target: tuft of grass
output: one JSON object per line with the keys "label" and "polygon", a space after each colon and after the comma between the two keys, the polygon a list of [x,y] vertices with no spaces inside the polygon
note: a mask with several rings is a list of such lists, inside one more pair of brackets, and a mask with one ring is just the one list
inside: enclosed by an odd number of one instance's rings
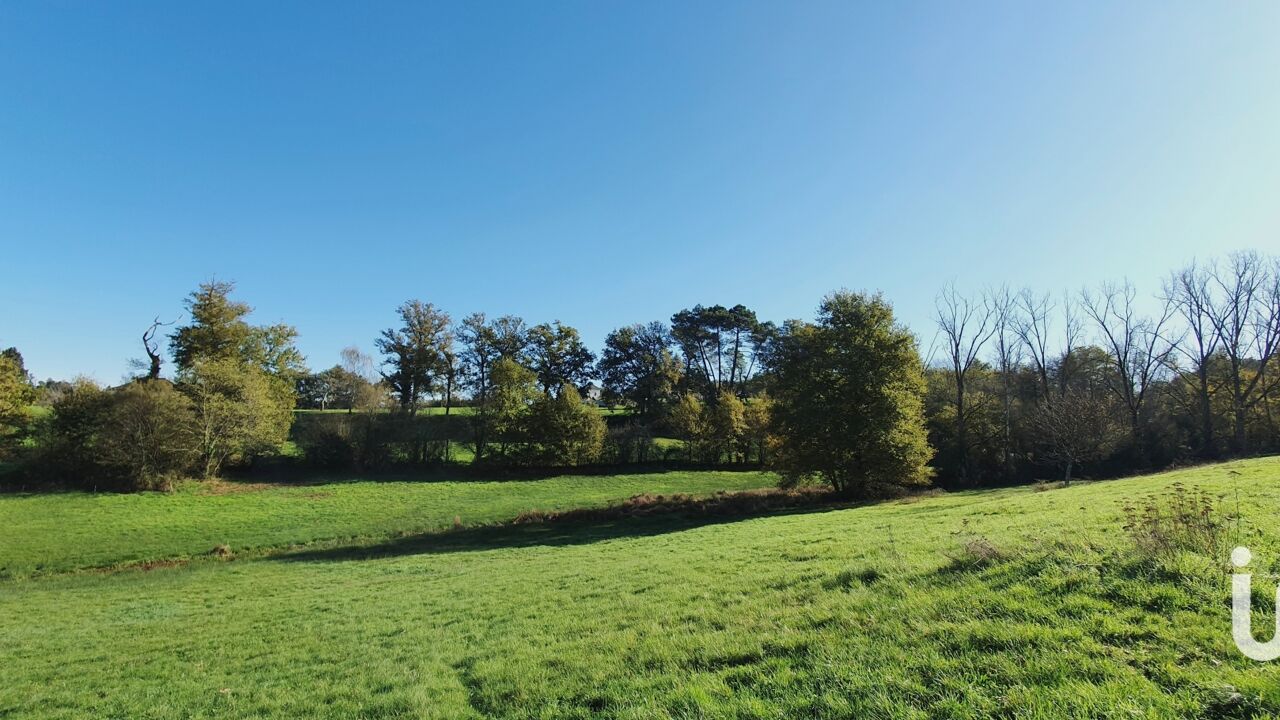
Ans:
{"label": "tuft of grass", "polygon": [[1124,529],[1137,549],[1144,557],[1157,560],[1166,560],[1183,551],[1198,553],[1213,558],[1223,558],[1227,549],[1227,523],[1217,501],[1203,488],[1191,488],[1181,482],[1174,482],[1164,492],[1125,502],[1122,508],[1125,518]]}
{"label": "tuft of grass", "polygon": [[959,536],[959,546],[956,550],[943,553],[951,562],[945,569],[949,571],[967,571],[983,568],[1006,559],[1008,554],[999,548],[987,537],[974,531],[968,518],[963,518],[959,529],[952,534]]}

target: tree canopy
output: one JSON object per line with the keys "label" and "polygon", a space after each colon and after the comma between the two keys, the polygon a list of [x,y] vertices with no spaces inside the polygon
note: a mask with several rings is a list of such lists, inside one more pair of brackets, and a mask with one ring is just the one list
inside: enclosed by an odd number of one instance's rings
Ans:
{"label": "tree canopy", "polygon": [[597,366],[605,389],[611,396],[633,403],[642,418],[651,419],[659,414],[672,397],[674,389],[680,377],[680,364],[670,351],[671,339],[668,330],[659,321],[645,325],[633,325],[614,330],[605,338],[605,347]]}
{"label": "tree canopy", "polygon": [[401,320],[401,327],[385,329],[375,344],[385,357],[383,378],[398,398],[401,409],[411,413],[416,412],[421,399],[436,389],[437,379],[446,372],[446,349],[453,344],[449,316],[429,303],[413,299],[400,306],[397,311]]}
{"label": "tree canopy", "polygon": [[779,444],[774,463],[793,483],[816,477],[841,492],[861,496],[882,494],[899,488],[927,483],[931,474],[927,464],[932,454],[927,441],[923,410],[924,377],[913,335],[895,322],[891,307],[880,297],[840,291],[823,300],[816,323],[792,323],[780,339],[773,369],[774,429]]}

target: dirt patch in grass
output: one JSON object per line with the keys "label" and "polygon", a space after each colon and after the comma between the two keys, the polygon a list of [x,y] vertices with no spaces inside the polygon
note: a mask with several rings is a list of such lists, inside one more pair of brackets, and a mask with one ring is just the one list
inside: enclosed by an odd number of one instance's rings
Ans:
{"label": "dirt patch in grass", "polygon": [[278,487],[279,485],[267,483],[256,483],[230,481],[219,479],[199,481],[197,494],[204,495],[225,495],[258,492]]}
{"label": "dirt patch in grass", "polygon": [[145,572],[187,566],[191,560],[187,558],[170,558],[166,559],[133,562],[110,566],[106,566],[86,569],[88,572],[99,574],[112,574],[127,570],[132,571],[141,571]]}
{"label": "dirt patch in grass", "polygon": [[667,494],[639,494],[621,502],[598,508],[583,508],[560,511],[527,510],[519,513],[510,524],[521,524],[571,521],[596,521],[671,514],[699,516],[719,516],[750,515],[794,508],[807,507],[835,502],[840,498],[827,488],[806,488],[790,489],[764,488],[734,492],[720,492],[707,496],[698,496],[681,493]]}

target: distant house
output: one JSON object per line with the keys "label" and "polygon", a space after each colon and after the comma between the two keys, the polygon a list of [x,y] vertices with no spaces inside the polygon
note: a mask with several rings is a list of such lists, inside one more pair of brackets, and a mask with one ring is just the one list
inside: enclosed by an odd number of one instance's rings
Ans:
{"label": "distant house", "polygon": [[584,401],[594,404],[599,404],[602,399],[602,388],[593,382],[582,388],[581,396]]}

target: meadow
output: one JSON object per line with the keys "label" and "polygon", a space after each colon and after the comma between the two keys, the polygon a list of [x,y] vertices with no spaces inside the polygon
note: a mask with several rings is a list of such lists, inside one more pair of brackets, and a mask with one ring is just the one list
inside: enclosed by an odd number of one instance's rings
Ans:
{"label": "meadow", "polygon": [[150,492],[127,494],[75,492],[0,496],[0,577],[180,560],[206,555],[218,545],[242,554],[317,542],[360,542],[408,534],[440,531],[457,523],[465,527],[504,521],[526,510],[554,511],[603,505],[640,494],[687,493],[695,495],[776,485],[774,475],[761,472],[670,472],[592,476],[560,476],[536,480],[475,481],[471,480],[345,480],[298,485],[226,481],[183,481],[173,493]]}
{"label": "meadow", "polygon": [[[356,483],[211,495],[187,487],[174,495],[1,497],[2,564],[47,574],[0,580],[0,717],[663,718],[854,718],[1265,717],[1280,714],[1280,665],[1247,661],[1231,644],[1226,558],[1183,552],[1156,561],[1137,552],[1124,528],[1123,504],[1179,486],[1208,491],[1228,522],[1227,534],[1255,551],[1255,628],[1271,628],[1275,575],[1280,568],[1280,459],[1261,459],[1067,487],[985,490],[749,518],[646,517],[594,522],[481,526],[433,532],[447,517],[475,515],[476,498],[454,485]],[[494,485],[488,517],[546,502],[603,501],[589,486],[619,479],[556,479]],[[280,550],[228,560],[205,558],[172,567],[95,572],[72,571],[135,557],[187,557],[214,542],[276,547]],[[751,474],[670,474],[626,477],[639,484],[660,482],[751,485]],[[152,543],[145,552],[104,548],[127,541]],[[322,536],[338,540],[291,548]]]}

